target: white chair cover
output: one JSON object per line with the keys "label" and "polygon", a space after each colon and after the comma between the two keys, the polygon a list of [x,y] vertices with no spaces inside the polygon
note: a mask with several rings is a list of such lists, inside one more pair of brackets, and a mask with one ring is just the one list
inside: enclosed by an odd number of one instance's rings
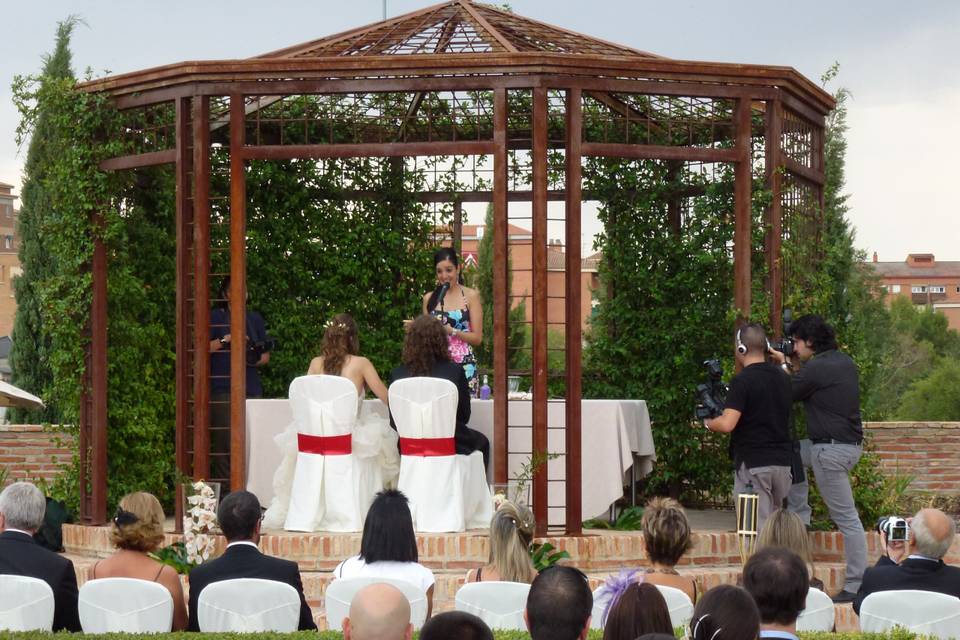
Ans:
{"label": "white chair cover", "polygon": [[[382,488],[382,477],[379,466],[374,459],[362,460],[352,454],[340,455],[326,455],[300,451],[297,455],[288,511],[284,525],[285,529],[295,531],[329,531],[346,532],[362,530],[363,520],[376,492]],[[295,378],[289,386],[289,399],[297,432],[304,435],[326,437],[352,435],[357,418],[358,398],[356,387],[349,379],[337,376],[313,375]]]}
{"label": "white chair cover", "polygon": [[674,628],[682,627],[686,628],[693,616],[694,606],[688,595],[683,591],[679,589],[667,586],[659,585],[655,585],[665,599],[670,615],[671,623]]}
{"label": "white chair cover", "polygon": [[0,578],[0,630],[9,631],[29,631],[33,630],[52,631],[55,608],[54,594],[50,586],[42,580],[32,577],[3,574]]}
{"label": "white chair cover", "polygon": [[[415,530],[425,532],[456,532],[471,528],[487,527],[492,516],[492,500],[480,451],[466,456],[422,456],[402,455],[398,487],[409,499]],[[428,377],[413,377],[396,381],[389,388],[390,409],[401,438],[420,439],[454,438],[455,434],[458,393],[456,385],[448,380]]]}
{"label": "white chair cover", "polygon": [[834,603],[828,595],[819,589],[810,586],[806,600],[805,608],[797,619],[797,631],[824,631],[828,632],[834,630],[835,618]]}
{"label": "white chair cover", "polygon": [[173,618],[173,600],[169,591],[163,586],[155,582],[130,578],[115,577],[89,580],[79,590],[78,609],[81,626],[85,633],[129,632],[134,633],[163,633],[171,631]]}
{"label": "white chair cover", "polygon": [[411,622],[415,630],[419,630],[426,620],[427,606],[426,594],[420,587],[406,581],[368,576],[360,577],[336,579],[327,586],[324,597],[327,626],[329,630],[342,631],[342,622],[349,614],[350,605],[355,595],[363,588],[371,584],[384,583],[397,587],[404,595],[410,604],[411,610]]}
{"label": "white chair cover", "polygon": [[602,586],[593,591],[593,606],[591,614],[591,629],[603,629],[603,615],[609,600],[609,594],[605,592]]}
{"label": "white chair cover", "polygon": [[286,583],[264,579],[242,578],[211,583],[202,590],[198,599],[198,623],[201,632],[288,632],[297,631],[300,617],[300,598],[295,588]]}
{"label": "white chair cover", "polygon": [[471,613],[479,617],[492,629],[518,630],[525,631],[524,611],[530,588],[530,584],[501,581],[489,581],[466,584],[457,591],[455,599],[455,610]]}
{"label": "white chair cover", "polygon": [[918,635],[927,635],[939,638],[960,638],[960,599],[946,594],[916,590],[896,590],[871,593],[865,598],[860,608],[860,623],[861,631],[883,633],[898,625]]}

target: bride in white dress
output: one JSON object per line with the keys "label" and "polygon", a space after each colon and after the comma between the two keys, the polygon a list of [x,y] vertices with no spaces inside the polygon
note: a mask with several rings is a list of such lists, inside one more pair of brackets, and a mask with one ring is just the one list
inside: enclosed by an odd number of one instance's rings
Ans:
{"label": "bride in white dress", "polygon": [[[350,314],[339,314],[326,324],[320,355],[311,361],[306,375],[333,375],[347,378],[356,385],[358,396],[358,416],[352,439],[353,455],[362,458],[376,457],[382,470],[385,488],[395,487],[399,472],[398,434],[390,427],[388,418],[365,406],[363,401],[367,388],[386,406],[388,399],[387,389],[370,361],[359,354],[359,341],[356,323]],[[274,496],[264,516],[263,525],[265,529],[283,528],[288,509],[298,450],[296,424],[292,424],[274,439],[283,454],[283,458],[274,475]]]}

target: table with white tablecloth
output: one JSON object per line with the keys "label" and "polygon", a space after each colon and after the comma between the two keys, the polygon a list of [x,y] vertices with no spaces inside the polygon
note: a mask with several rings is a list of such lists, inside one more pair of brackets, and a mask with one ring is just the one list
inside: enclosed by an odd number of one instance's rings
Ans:
{"label": "table with white tablecloth", "polygon": [[[604,515],[612,503],[622,497],[624,482],[649,474],[656,457],[647,405],[643,400],[584,399],[582,403],[582,436],[581,453],[582,513],[584,519]],[[282,455],[273,439],[293,421],[290,406],[286,399],[251,399],[246,401],[246,445],[247,489],[256,494],[263,505],[268,505],[273,495],[272,479]],[[509,400],[509,443],[508,476],[513,477],[528,460],[532,449],[532,400]],[[565,462],[562,456],[548,462],[549,522],[563,522]],[[563,400],[551,400],[548,404],[548,452],[561,454],[565,453],[565,404]],[[493,400],[472,400],[469,426],[487,436],[491,443],[491,454],[495,451],[493,435]],[[366,400],[366,406],[386,417],[386,407],[378,400]],[[488,477],[492,478],[492,470],[488,469]]]}

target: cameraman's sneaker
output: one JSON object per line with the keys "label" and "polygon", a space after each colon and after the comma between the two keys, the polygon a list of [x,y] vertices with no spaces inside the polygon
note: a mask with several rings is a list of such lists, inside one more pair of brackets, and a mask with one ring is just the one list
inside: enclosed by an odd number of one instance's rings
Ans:
{"label": "cameraman's sneaker", "polygon": [[844,603],[853,602],[856,596],[856,594],[846,590],[842,590],[832,597],[832,601],[835,603]]}

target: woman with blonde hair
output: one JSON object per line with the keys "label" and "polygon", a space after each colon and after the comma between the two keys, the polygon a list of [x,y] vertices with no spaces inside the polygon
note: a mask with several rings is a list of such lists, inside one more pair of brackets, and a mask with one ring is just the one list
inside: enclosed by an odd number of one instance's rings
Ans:
{"label": "woman with blonde hair", "polygon": [[529,548],[533,538],[534,521],[531,513],[526,507],[508,501],[503,503],[495,513],[491,521],[489,539],[490,548],[488,562],[485,566],[468,572],[466,582],[501,581],[531,583],[537,574],[529,555]]}
{"label": "woman with blonde hair", "polygon": [[680,575],[675,566],[692,545],[690,524],[680,503],[670,498],[657,497],[652,499],[645,507],[641,522],[646,552],[651,566],[644,571],[645,582],[656,585],[673,587],[684,591],[694,603],[697,598],[697,584],[692,578]]}
{"label": "woman with blonde hair", "polygon": [[179,576],[173,568],[159,562],[147,554],[159,548],[164,540],[163,524],[165,519],[163,509],[155,496],[146,492],[136,492],[122,497],[112,522],[110,534],[111,540],[118,551],[109,557],[95,563],[88,571],[88,580],[115,577],[134,578],[158,583],[169,591],[173,601],[173,631],[186,629],[188,619],[185,601]]}
{"label": "woman with blonde hair", "polygon": [[824,586],[822,580],[814,577],[814,565],[809,537],[803,522],[797,514],[783,509],[778,509],[771,513],[758,535],[756,546],[756,550],[768,547],[780,547],[788,549],[796,554],[806,563],[810,577],[810,586],[822,590]]}

